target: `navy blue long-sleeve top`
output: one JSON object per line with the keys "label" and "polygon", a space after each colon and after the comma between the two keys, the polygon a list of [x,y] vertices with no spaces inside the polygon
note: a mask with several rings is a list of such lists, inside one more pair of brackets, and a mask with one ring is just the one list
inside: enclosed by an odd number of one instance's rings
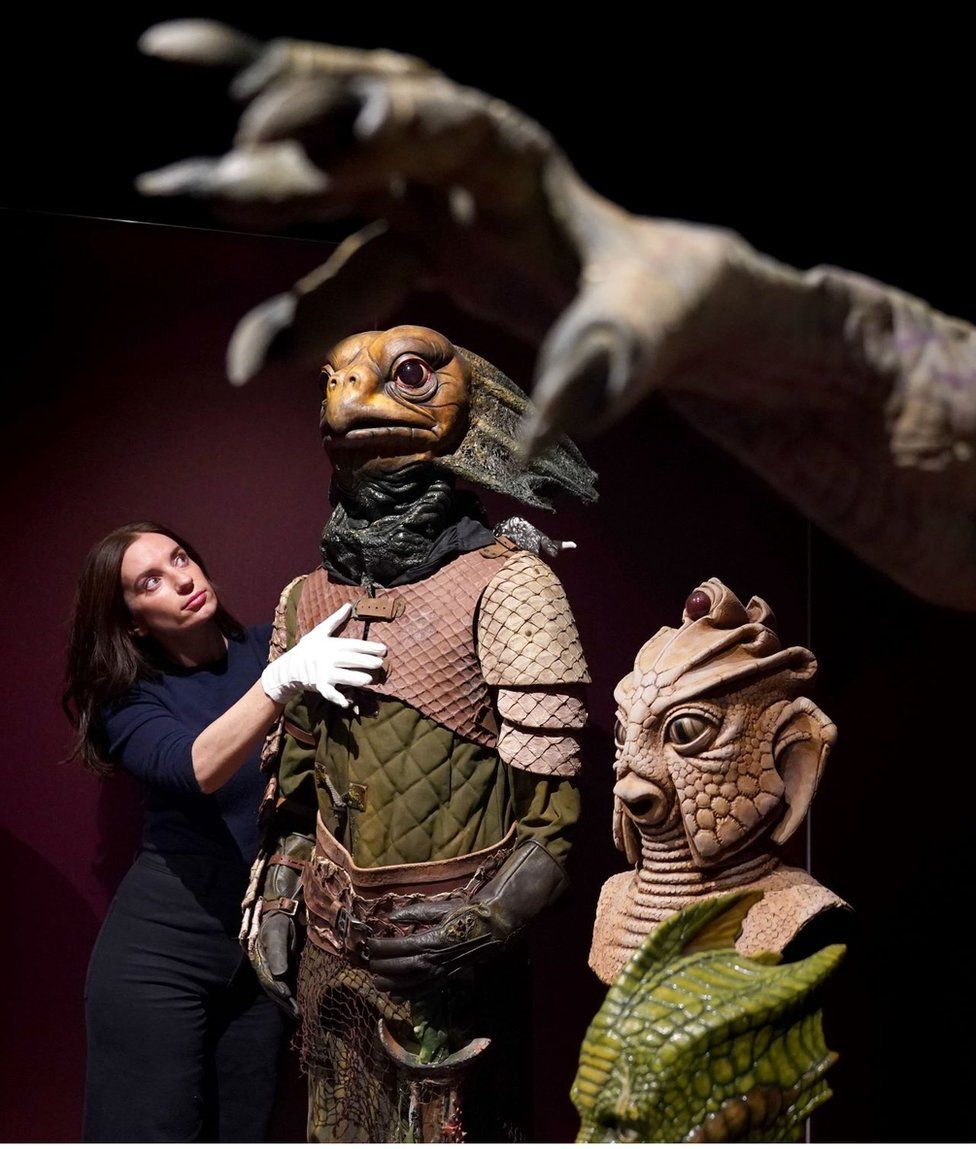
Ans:
{"label": "navy blue long-sleeve top", "polygon": [[193,771],[191,749],[197,735],[251,689],[266,665],[271,628],[267,623],[246,629],[240,638],[229,638],[226,655],[216,662],[192,668],[171,667],[157,681],[143,680],[101,710],[111,760],[135,776],[144,788],[146,806],[142,847],[164,854],[191,854],[250,864],[258,850],[257,812],[265,784],[259,768],[260,745],[233,776],[213,794],[202,793]]}

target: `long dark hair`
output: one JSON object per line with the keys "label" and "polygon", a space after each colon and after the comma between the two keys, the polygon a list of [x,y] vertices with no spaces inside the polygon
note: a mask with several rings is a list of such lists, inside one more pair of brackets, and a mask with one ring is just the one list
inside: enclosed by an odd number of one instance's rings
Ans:
{"label": "long dark hair", "polygon": [[[132,618],[123,597],[120,570],[125,551],[140,534],[155,533],[173,539],[210,578],[200,553],[180,534],[159,522],[131,522],[111,532],[89,551],[78,583],[69,639],[62,707],[78,733],[71,756],[81,758],[97,775],[104,776],[111,772],[100,716],[101,707],[129,690],[140,678],[157,679],[168,662],[160,646],[150,636],[138,637],[132,631]],[[214,619],[224,636],[241,634],[241,625],[219,602]]]}

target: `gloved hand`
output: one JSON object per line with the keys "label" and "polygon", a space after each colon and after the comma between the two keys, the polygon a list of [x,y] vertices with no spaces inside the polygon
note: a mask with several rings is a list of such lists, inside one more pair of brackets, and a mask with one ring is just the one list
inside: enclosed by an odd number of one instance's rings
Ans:
{"label": "gloved hand", "polygon": [[306,688],[315,690],[328,700],[343,708],[349,706],[349,699],[335,687],[340,685],[361,686],[375,681],[375,672],[381,668],[386,646],[378,642],[332,637],[353,611],[351,604],[345,604],[301,639],[294,647],[281,655],[267,666],[261,677],[263,691],[276,703],[286,702]]}
{"label": "gloved hand", "polygon": [[295,983],[301,944],[301,928],[304,923],[304,908],[301,898],[304,868],[311,855],[313,840],[310,836],[292,832],[280,841],[266,872],[261,905],[261,916],[257,933],[250,950],[251,962],[262,988],[291,1016],[297,1019],[298,1009],[295,993]]}
{"label": "gloved hand", "polygon": [[419,903],[390,914],[389,921],[402,924],[432,924],[430,929],[402,938],[369,939],[366,943],[370,968],[378,988],[398,996],[424,994],[455,973],[500,951],[569,886],[562,868],[539,842],[531,841],[518,847],[491,881],[481,889],[476,902]]}

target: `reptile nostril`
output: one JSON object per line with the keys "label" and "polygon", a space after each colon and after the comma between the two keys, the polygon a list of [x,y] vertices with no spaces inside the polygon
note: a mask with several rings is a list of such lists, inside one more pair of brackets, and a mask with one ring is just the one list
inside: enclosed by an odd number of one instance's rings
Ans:
{"label": "reptile nostril", "polygon": [[651,813],[658,800],[652,796],[648,796],[634,801],[626,802],[626,804],[633,815],[639,818],[643,817]]}
{"label": "reptile nostril", "polygon": [[647,826],[658,825],[666,819],[671,808],[673,795],[670,791],[671,787],[663,787],[645,778],[632,774],[626,774],[623,778],[619,779],[614,788],[614,794],[623,803],[631,817],[637,822]]}

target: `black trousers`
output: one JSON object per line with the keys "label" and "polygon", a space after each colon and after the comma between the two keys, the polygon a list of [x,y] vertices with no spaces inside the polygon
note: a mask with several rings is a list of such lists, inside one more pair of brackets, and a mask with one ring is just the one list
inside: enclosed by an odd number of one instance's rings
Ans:
{"label": "black trousers", "polygon": [[263,1141],[274,1097],[277,1065],[284,1034],[284,1015],[261,990],[236,939],[246,875],[244,868],[186,855],[166,856],[143,852],[123,880],[100,933],[90,962],[86,987],[88,1053],[83,1140],[90,1142]]}

